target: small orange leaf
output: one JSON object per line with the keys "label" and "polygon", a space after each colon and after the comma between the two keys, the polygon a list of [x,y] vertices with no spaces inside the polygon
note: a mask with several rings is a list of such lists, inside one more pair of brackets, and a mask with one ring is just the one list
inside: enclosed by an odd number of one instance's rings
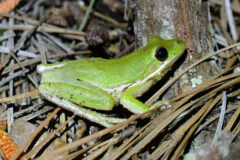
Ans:
{"label": "small orange leaf", "polygon": [[1,121],[0,126],[0,148],[1,152],[3,155],[5,159],[10,160],[17,151],[19,148],[19,146],[15,144],[8,133],[4,131],[4,128],[6,128],[6,123],[3,122],[5,121]]}
{"label": "small orange leaf", "polygon": [[0,123],[0,130],[6,130],[6,120],[1,120]]}
{"label": "small orange leaf", "polygon": [[0,4],[0,12],[4,13],[8,13],[14,9],[18,4],[20,1],[21,0],[3,0]]}

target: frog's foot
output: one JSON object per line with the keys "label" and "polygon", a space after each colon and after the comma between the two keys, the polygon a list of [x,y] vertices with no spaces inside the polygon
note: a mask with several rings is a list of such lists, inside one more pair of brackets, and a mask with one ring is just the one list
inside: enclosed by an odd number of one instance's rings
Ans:
{"label": "frog's foot", "polygon": [[56,97],[57,96],[47,95],[45,93],[45,98],[54,103],[68,110],[73,112],[74,114],[85,118],[91,121],[99,124],[105,127],[109,127],[113,125],[121,122],[125,120],[124,118],[115,118],[105,114],[99,113],[96,112],[86,108],[84,108],[66,100]]}
{"label": "frog's foot", "polygon": [[155,104],[151,105],[151,109],[157,107],[161,105],[164,105],[158,109],[157,110],[146,115],[145,117],[150,117],[150,119],[154,119],[156,117],[163,111],[166,109],[171,107],[169,103],[169,101],[165,100],[159,100],[161,101],[157,101],[153,103]]}
{"label": "frog's foot", "polygon": [[160,105],[165,105],[161,107],[160,110],[161,111],[165,110],[165,109],[169,108],[170,104],[169,105],[169,101],[165,100],[159,100],[161,101],[156,101],[152,106],[151,104],[151,109],[156,107]]}

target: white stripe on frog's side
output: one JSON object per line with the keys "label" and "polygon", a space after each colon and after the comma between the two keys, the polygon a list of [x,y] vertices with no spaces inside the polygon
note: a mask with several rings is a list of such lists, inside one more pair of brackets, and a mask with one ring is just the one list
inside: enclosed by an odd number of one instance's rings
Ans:
{"label": "white stripe on frog's side", "polygon": [[47,66],[45,65],[38,65],[37,67],[37,71],[38,73],[42,73],[48,70],[51,70],[57,68],[64,67],[62,66],[66,65],[66,63],[61,63],[59,64]]}
{"label": "white stripe on frog's side", "polygon": [[158,72],[160,72],[165,68],[171,63],[175,61],[179,56],[180,55],[175,55],[172,59],[164,62],[163,63],[159,68],[148,76],[141,80],[138,80],[132,83],[126,84],[113,88],[102,88],[102,89],[111,94],[112,94],[115,101],[115,102],[119,102],[119,100],[123,91],[130,87],[131,87],[135,86],[140,85],[146,82],[157,74],[159,74],[159,76],[158,80],[162,79],[161,78],[161,74],[163,74]]}

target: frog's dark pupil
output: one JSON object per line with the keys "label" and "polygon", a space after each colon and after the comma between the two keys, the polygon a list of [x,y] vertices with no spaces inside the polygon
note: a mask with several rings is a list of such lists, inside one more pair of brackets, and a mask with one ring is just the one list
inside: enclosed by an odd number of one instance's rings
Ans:
{"label": "frog's dark pupil", "polygon": [[163,61],[167,59],[168,57],[168,52],[166,48],[162,47],[158,48],[155,52],[155,56],[159,61]]}

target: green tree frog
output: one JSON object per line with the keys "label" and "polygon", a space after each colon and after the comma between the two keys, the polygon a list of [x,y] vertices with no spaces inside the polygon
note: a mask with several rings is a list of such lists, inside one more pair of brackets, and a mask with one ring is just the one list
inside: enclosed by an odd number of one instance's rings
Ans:
{"label": "green tree frog", "polygon": [[147,111],[152,108],[135,98],[140,96],[145,92],[157,81],[158,81],[182,54],[185,49],[185,43],[178,39],[164,40],[158,36],[154,36],[149,41],[145,47],[139,50],[133,52],[125,56],[116,59],[88,58],[62,62],[51,64],[40,64],[37,69],[39,73],[42,73],[42,77],[41,84],[39,88],[40,93],[48,100],[66,109],[71,111],[75,114],[86,118],[92,121],[107,127],[124,120],[124,119],[112,117],[92,110],[102,110],[107,111],[112,110],[115,104],[121,103],[125,108],[134,113],[137,114]]}

